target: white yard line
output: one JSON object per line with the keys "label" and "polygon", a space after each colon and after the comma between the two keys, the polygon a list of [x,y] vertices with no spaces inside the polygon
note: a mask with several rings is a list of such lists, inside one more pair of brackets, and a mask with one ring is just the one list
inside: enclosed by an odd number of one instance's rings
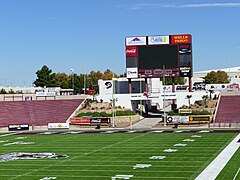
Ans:
{"label": "white yard line", "polygon": [[[94,179],[102,178],[109,179],[112,177],[108,176],[97,176],[95,175],[91,176],[87,176],[79,175],[81,176],[75,175],[61,175],[61,178],[68,178],[72,179],[73,178],[77,179],[86,178],[96,178]],[[168,180],[177,179],[181,179],[185,180],[188,178],[184,177],[159,177],[157,176],[153,177],[149,177],[143,176],[145,177],[139,176],[136,178],[145,180],[147,179],[151,179],[149,180],[155,179],[159,180],[160,179],[170,179]],[[45,174],[47,175],[41,174],[43,175],[26,175],[26,177],[35,177],[39,178],[40,176],[43,177],[48,177],[49,175],[50,174]],[[10,176],[14,176],[14,175],[1,175],[0,173],[0,177],[5,177],[7,176],[9,178]],[[50,175],[55,177],[59,176],[57,174],[55,174],[57,175]]]}
{"label": "white yard line", "polygon": [[[68,172],[114,172],[118,171],[115,169],[105,170],[107,169],[100,169],[94,170],[88,169],[84,169],[80,170],[82,169],[75,170],[77,169],[69,170],[65,170],[49,169],[44,169],[44,172],[63,172],[61,171]],[[181,171],[183,170],[176,171],[168,170],[170,171],[165,170],[161,171],[157,170],[145,170],[147,171],[140,169],[138,170],[134,170],[134,172],[149,173],[168,173],[168,174],[173,172],[175,173],[179,173],[184,172],[182,173],[196,172],[193,170],[189,170]],[[14,169],[5,168],[0,170],[9,171],[10,171]],[[13,170],[17,171],[27,170],[22,168],[23,169],[15,169]]]}
{"label": "white yard line", "polygon": [[[97,165],[93,164],[90,165],[80,164],[75,165],[75,164],[72,165],[70,164],[66,165],[57,165],[57,167],[77,167],[75,166],[80,167],[98,167],[100,166],[98,163]],[[194,167],[195,168],[199,168],[202,166],[183,166],[185,165],[173,166],[158,165],[154,165],[154,167],[163,168],[169,167],[170,168],[177,168],[181,167],[190,168]],[[128,165],[114,164],[101,164],[101,168],[102,167],[130,167],[128,163]],[[22,167],[27,166],[42,166],[42,164],[32,164],[34,163],[27,164],[11,164],[13,163],[7,165],[10,166],[24,166]],[[127,162],[132,163],[133,163],[133,161],[128,161]],[[105,161],[96,161],[99,162],[107,162]],[[1,168],[1,165],[6,166],[3,164],[0,164],[0,166]],[[121,161],[119,162],[126,162],[127,161]],[[112,162],[113,161],[106,161],[108,162]],[[153,162],[151,161],[146,161],[149,162]],[[13,170],[14,169],[9,169],[9,170]],[[118,162],[118,161],[114,161],[114,162]],[[171,162],[173,161],[169,161],[167,162]],[[15,170],[16,168],[14,167]],[[144,162],[146,162],[145,160]],[[1,173],[0,175],[1,177]],[[2,168],[1,169],[2,171]]]}
{"label": "white yard line", "polygon": [[214,159],[199,175],[196,179],[197,180],[211,180],[215,179],[231,158],[238,149],[240,145],[240,144],[236,142],[240,139],[240,134],[238,134],[230,144]]}
{"label": "white yard line", "polygon": [[234,180],[236,179],[240,171],[240,168],[239,168],[233,179]]}
{"label": "white yard line", "polygon": [[11,135],[20,134],[20,132],[14,132],[16,133],[12,133],[4,134],[0,135],[0,137],[11,136]]}

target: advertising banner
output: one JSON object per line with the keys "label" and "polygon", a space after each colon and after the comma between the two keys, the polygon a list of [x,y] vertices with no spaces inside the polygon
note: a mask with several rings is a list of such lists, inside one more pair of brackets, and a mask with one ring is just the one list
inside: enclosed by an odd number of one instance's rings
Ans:
{"label": "advertising banner", "polygon": [[84,117],[80,118],[71,118],[70,122],[72,122],[69,124],[78,125],[85,125],[89,126],[100,125],[109,125],[111,121],[110,122],[110,118],[100,117],[101,118],[89,117]]}
{"label": "advertising banner", "polygon": [[192,109],[178,109],[178,113],[184,114],[188,114],[192,113]]}
{"label": "advertising banner", "polygon": [[136,37],[126,37],[126,46],[133,46],[142,45],[146,45],[147,44],[146,41],[147,43],[146,38],[145,36],[139,37],[140,36]]}
{"label": "advertising banner", "polygon": [[138,78],[138,71],[137,67],[133,68],[127,68],[127,72],[126,75],[127,73],[127,78]]}
{"label": "advertising banner", "polygon": [[191,67],[180,67],[180,76],[183,77],[191,77],[192,75]]}
{"label": "advertising banner", "polygon": [[191,44],[180,44],[179,47],[179,52],[180,56],[182,54],[191,54],[192,53]]}
{"label": "advertising banner", "polygon": [[142,94],[137,94],[131,95],[131,100],[145,100],[148,98],[143,94],[145,93],[140,93]]}
{"label": "advertising banner", "polygon": [[49,96],[49,97],[52,96],[56,96],[56,93],[54,92],[36,92],[36,96],[40,96],[44,97]]}
{"label": "advertising banner", "polygon": [[71,118],[70,120],[70,124],[79,125],[90,125],[90,122],[91,118],[89,117],[83,117],[81,118]]}
{"label": "advertising banner", "polygon": [[167,116],[167,121],[166,119],[167,123],[188,123],[189,121],[189,116]]}
{"label": "advertising banner", "polygon": [[137,47],[135,46],[126,46],[126,57],[137,57],[138,55],[137,51]]}
{"label": "advertising banner", "polygon": [[189,34],[183,34],[181,35],[171,35],[171,44],[182,44],[191,43],[191,35]]}
{"label": "advertising banner", "polygon": [[176,99],[177,96],[176,93],[174,93],[170,92],[172,93],[168,92],[167,93],[166,92],[164,97],[164,94],[162,94],[161,95],[162,98],[166,97],[164,98],[167,99]]}
{"label": "advertising banner", "polygon": [[8,130],[11,131],[18,131],[25,130],[29,130],[29,124],[9,124],[8,126]]}
{"label": "advertising banner", "polygon": [[104,89],[105,91],[110,90],[111,93],[112,91],[112,85],[113,87],[112,81],[104,81]]}
{"label": "advertising banner", "polygon": [[158,45],[165,44],[169,44],[169,36],[148,36],[148,45]]}
{"label": "advertising banner", "polygon": [[209,115],[201,115],[203,116],[198,115],[200,116],[189,116],[189,121],[192,122],[210,122],[210,118],[211,119]]}
{"label": "advertising banner", "polygon": [[109,125],[110,123],[110,118],[91,118],[90,123],[90,125]]}
{"label": "advertising banner", "polygon": [[48,129],[69,129],[69,123],[48,123]]}

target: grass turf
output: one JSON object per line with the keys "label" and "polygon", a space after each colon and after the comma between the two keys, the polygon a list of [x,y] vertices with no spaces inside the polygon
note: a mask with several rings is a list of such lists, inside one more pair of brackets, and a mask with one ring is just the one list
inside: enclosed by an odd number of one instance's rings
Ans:
{"label": "grass turf", "polygon": [[224,168],[219,175],[218,174],[217,180],[222,180],[229,179],[233,180],[234,178],[237,179],[235,180],[240,179],[240,174],[239,170],[240,166],[240,149],[238,149],[228,163]]}
{"label": "grass turf", "polygon": [[[203,136],[193,138],[191,133],[147,133],[117,134],[71,134],[59,135],[55,134],[47,135],[20,135],[26,138],[19,140],[17,135],[0,137],[0,155],[15,152],[53,152],[59,154],[67,154],[69,158],[49,159],[23,160],[19,160],[4,162],[0,162],[0,180],[9,179],[16,179],[20,180],[41,179],[45,177],[57,177],[57,180],[75,179],[88,180],[103,180],[110,179],[116,175],[133,175],[132,179],[146,180],[151,179],[194,179],[237,134],[231,133],[208,133],[196,134]],[[2,146],[6,143],[17,141],[34,142],[36,144],[26,145],[18,145]],[[140,169],[132,169],[135,164],[151,164],[151,167]],[[148,158],[152,156],[166,156],[166,158],[161,160],[152,160]],[[177,149],[177,152],[168,153],[162,151],[166,149]],[[187,144],[185,147],[173,147],[178,143]],[[190,142],[184,142],[183,139],[193,139],[196,141]]]}

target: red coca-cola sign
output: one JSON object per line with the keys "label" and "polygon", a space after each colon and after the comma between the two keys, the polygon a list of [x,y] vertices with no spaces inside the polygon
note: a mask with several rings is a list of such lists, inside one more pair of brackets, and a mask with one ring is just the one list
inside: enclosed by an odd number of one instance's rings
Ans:
{"label": "red coca-cola sign", "polygon": [[137,57],[138,55],[137,51],[137,47],[135,46],[126,46],[126,57]]}

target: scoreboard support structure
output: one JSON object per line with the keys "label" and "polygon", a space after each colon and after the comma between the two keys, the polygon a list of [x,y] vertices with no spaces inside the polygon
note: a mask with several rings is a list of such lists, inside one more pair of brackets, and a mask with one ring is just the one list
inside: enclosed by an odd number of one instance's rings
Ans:
{"label": "scoreboard support structure", "polygon": [[189,92],[192,92],[192,77],[189,77]]}
{"label": "scoreboard support structure", "polygon": [[132,93],[132,89],[131,78],[128,78],[128,91],[130,95]]}

